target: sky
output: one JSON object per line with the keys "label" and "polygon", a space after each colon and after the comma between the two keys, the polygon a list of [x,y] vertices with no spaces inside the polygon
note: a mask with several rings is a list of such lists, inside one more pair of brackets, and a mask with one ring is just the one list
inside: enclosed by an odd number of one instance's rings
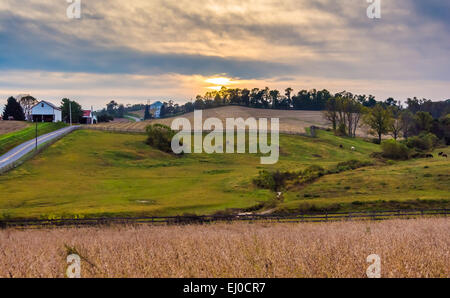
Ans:
{"label": "sky", "polygon": [[93,106],[98,109],[113,99],[124,104],[145,103],[149,100],[173,100],[179,103],[189,101],[197,95],[221,86],[246,88],[293,88],[296,92],[302,89],[327,89],[333,92],[348,91],[359,94],[373,94],[380,101],[392,96],[399,101],[413,96],[441,101],[450,98],[450,1],[432,0],[381,0],[381,19],[369,19],[366,12],[369,5],[366,0],[179,0],[81,0],[81,19],[68,18],[66,12],[69,3],[65,0],[0,0],[0,105],[10,96],[30,94],[37,98],[57,103],[64,97],[76,100],[86,108]]}

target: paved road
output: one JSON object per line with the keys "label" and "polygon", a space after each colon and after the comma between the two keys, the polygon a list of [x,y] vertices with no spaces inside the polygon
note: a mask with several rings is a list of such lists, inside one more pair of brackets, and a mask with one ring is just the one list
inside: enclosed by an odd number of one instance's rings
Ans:
{"label": "paved road", "polygon": [[141,119],[130,115],[126,115],[126,117],[131,118],[137,122],[141,122]]}
{"label": "paved road", "polygon": [[[15,162],[28,153],[35,149],[36,138],[33,139],[22,144],[14,148],[5,154],[0,157],[0,170],[4,167],[8,166]],[[79,128],[79,126],[72,126],[70,127],[66,127],[46,134],[42,135],[37,138],[38,146],[51,140],[57,137],[72,131]]]}

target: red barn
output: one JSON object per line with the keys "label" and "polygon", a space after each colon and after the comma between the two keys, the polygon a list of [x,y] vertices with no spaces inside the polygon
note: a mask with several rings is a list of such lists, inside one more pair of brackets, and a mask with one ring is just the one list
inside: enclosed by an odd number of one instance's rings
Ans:
{"label": "red barn", "polygon": [[96,124],[97,122],[97,117],[94,115],[92,110],[83,110],[83,117],[82,115],[83,121],[81,121],[85,124]]}

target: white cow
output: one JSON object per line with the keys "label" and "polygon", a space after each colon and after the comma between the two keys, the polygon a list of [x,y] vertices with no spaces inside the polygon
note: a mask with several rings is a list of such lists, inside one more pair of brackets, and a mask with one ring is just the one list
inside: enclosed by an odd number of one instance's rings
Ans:
{"label": "white cow", "polygon": [[356,151],[356,149],[353,145],[351,148],[352,151]]}

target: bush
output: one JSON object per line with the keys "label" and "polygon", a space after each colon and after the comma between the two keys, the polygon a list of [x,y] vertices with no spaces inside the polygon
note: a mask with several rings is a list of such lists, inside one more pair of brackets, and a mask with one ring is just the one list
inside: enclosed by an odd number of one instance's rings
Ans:
{"label": "bush", "polygon": [[388,158],[396,160],[405,160],[409,158],[409,151],[408,147],[404,144],[396,141],[394,140],[388,140],[381,143],[382,151],[382,155],[384,158]]}
{"label": "bush", "polygon": [[287,182],[289,182],[298,185],[308,183],[313,181],[318,178],[322,176],[327,172],[321,167],[316,165],[312,165],[302,171],[296,172],[291,172],[287,171],[283,172],[279,171],[273,172],[265,171],[267,170],[260,171],[259,176],[253,179],[253,183],[258,187],[265,189],[269,189],[273,191],[278,191],[285,187]]}
{"label": "bush", "polygon": [[439,140],[434,134],[430,133],[423,133],[419,135],[409,138],[407,142],[407,146],[410,148],[414,148],[421,151],[429,151],[433,149],[433,147],[437,145]]}
{"label": "bush", "polygon": [[347,128],[345,124],[341,123],[338,127],[335,134],[338,136],[346,136],[347,134]]}
{"label": "bush", "polygon": [[253,183],[257,186],[264,189],[269,189],[273,191],[278,191],[283,187],[285,186],[286,181],[296,175],[295,174],[288,172],[282,172],[278,171],[274,172],[270,172],[265,170],[261,171],[260,170],[259,176],[253,179]]}
{"label": "bush", "polygon": [[373,162],[354,160],[348,160],[350,161],[341,162],[336,165],[336,167],[330,169],[325,173],[328,174],[335,174],[346,171],[353,170],[364,167],[373,165]]}
{"label": "bush", "polygon": [[173,152],[171,146],[171,142],[173,137],[175,136],[176,132],[169,127],[165,125],[161,124],[154,124],[146,127],[146,131],[148,136],[146,143],[152,147],[157,149],[168,153]]}

